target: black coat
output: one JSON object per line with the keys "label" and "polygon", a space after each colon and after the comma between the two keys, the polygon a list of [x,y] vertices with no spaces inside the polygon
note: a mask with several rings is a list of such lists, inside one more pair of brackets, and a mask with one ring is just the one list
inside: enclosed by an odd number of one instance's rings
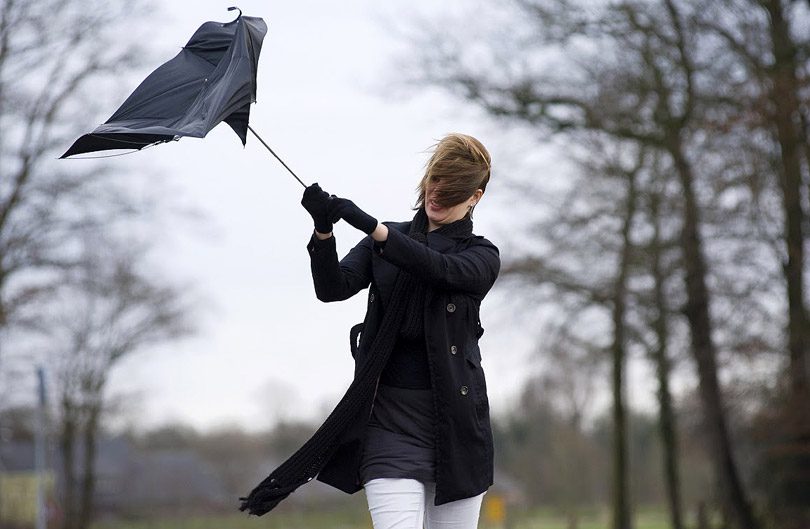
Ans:
{"label": "black coat", "polygon": [[[484,492],[493,482],[493,445],[487,394],[478,341],[483,331],[479,317],[480,303],[493,284],[499,272],[500,262],[498,249],[487,239],[468,233],[452,237],[433,232],[427,233],[427,246],[407,236],[411,222],[385,224],[389,227],[388,241],[381,248],[368,236],[338,262],[334,237],[321,241],[313,236],[308,246],[316,295],[319,300],[327,302],[345,300],[370,285],[366,315],[362,325],[355,328],[352,335],[355,375],[366,359],[380,323],[399,269],[407,271],[426,283],[425,310],[425,336],[436,414],[436,505],[474,496]],[[349,433],[318,475],[319,480],[351,494],[361,489],[358,472],[367,420],[351,426]],[[370,403],[360,416],[368,419],[371,409]]]}

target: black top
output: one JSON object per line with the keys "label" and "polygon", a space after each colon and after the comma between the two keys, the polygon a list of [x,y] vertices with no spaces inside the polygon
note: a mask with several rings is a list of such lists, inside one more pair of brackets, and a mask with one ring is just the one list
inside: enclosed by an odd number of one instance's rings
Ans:
{"label": "black top", "polygon": [[415,389],[430,389],[431,385],[426,346],[423,334],[419,339],[411,340],[400,336],[395,345],[381,376],[380,383],[400,388]]}
{"label": "black top", "polygon": [[435,416],[424,324],[425,283],[413,277],[412,287],[404,294],[406,309],[395,344],[380,377],[370,420],[367,426],[363,458],[359,471],[361,482],[365,483],[374,478],[407,478],[427,482],[435,482]]}
{"label": "black top", "polygon": [[407,478],[427,482],[435,482],[435,417],[432,390],[400,388],[379,384],[371,418],[367,426],[364,452],[359,471],[361,483],[365,484],[373,478]]}

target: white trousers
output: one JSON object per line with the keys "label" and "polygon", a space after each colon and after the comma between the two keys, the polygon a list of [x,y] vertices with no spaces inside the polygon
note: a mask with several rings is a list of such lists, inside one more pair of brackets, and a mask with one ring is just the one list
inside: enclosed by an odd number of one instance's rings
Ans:
{"label": "white trousers", "polygon": [[434,505],[435,483],[425,483],[412,479],[377,478],[369,481],[364,486],[374,529],[439,529],[476,529],[481,505],[484,494],[447,503],[438,506]]}

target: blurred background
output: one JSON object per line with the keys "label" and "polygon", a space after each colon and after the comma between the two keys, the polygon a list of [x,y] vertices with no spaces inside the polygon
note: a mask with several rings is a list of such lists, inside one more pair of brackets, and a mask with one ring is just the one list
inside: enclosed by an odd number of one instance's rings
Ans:
{"label": "blurred background", "polygon": [[[475,135],[493,155],[492,181],[475,214],[475,230],[500,246],[501,276],[482,306],[482,352],[494,422],[496,482],[484,498],[482,528],[739,528],[810,529],[810,331],[805,243],[810,233],[810,2],[799,0],[411,0],[322,2],[244,0],[239,8],[268,22],[250,123],[303,180],[348,198],[381,220],[408,220],[431,144],[450,131]],[[204,20],[230,21],[229,2],[211,0],[153,3],[141,0],[0,0],[0,528],[371,528],[363,493],[349,496],[313,481],[262,519],[239,514],[237,501],[312,434],[348,387],[353,371],[347,331],[364,316],[363,295],[336,305],[315,300],[306,249],[312,222],[299,203],[302,189],[252,136],[245,147],[225,124],[202,140],[186,139],[125,156],[87,160],[56,160],[76,138],[105,120],[148,73],[174,55]],[[357,231],[339,223],[335,231],[341,255],[360,239]]]}

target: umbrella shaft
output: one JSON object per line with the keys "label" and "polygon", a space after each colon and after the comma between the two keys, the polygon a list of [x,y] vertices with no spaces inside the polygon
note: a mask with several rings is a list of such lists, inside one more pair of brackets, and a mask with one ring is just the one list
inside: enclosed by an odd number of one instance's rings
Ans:
{"label": "umbrella shaft", "polygon": [[256,137],[268,150],[292,175],[302,186],[306,188],[307,186],[286,164],[271,148],[256,132],[249,124],[248,128]]}

